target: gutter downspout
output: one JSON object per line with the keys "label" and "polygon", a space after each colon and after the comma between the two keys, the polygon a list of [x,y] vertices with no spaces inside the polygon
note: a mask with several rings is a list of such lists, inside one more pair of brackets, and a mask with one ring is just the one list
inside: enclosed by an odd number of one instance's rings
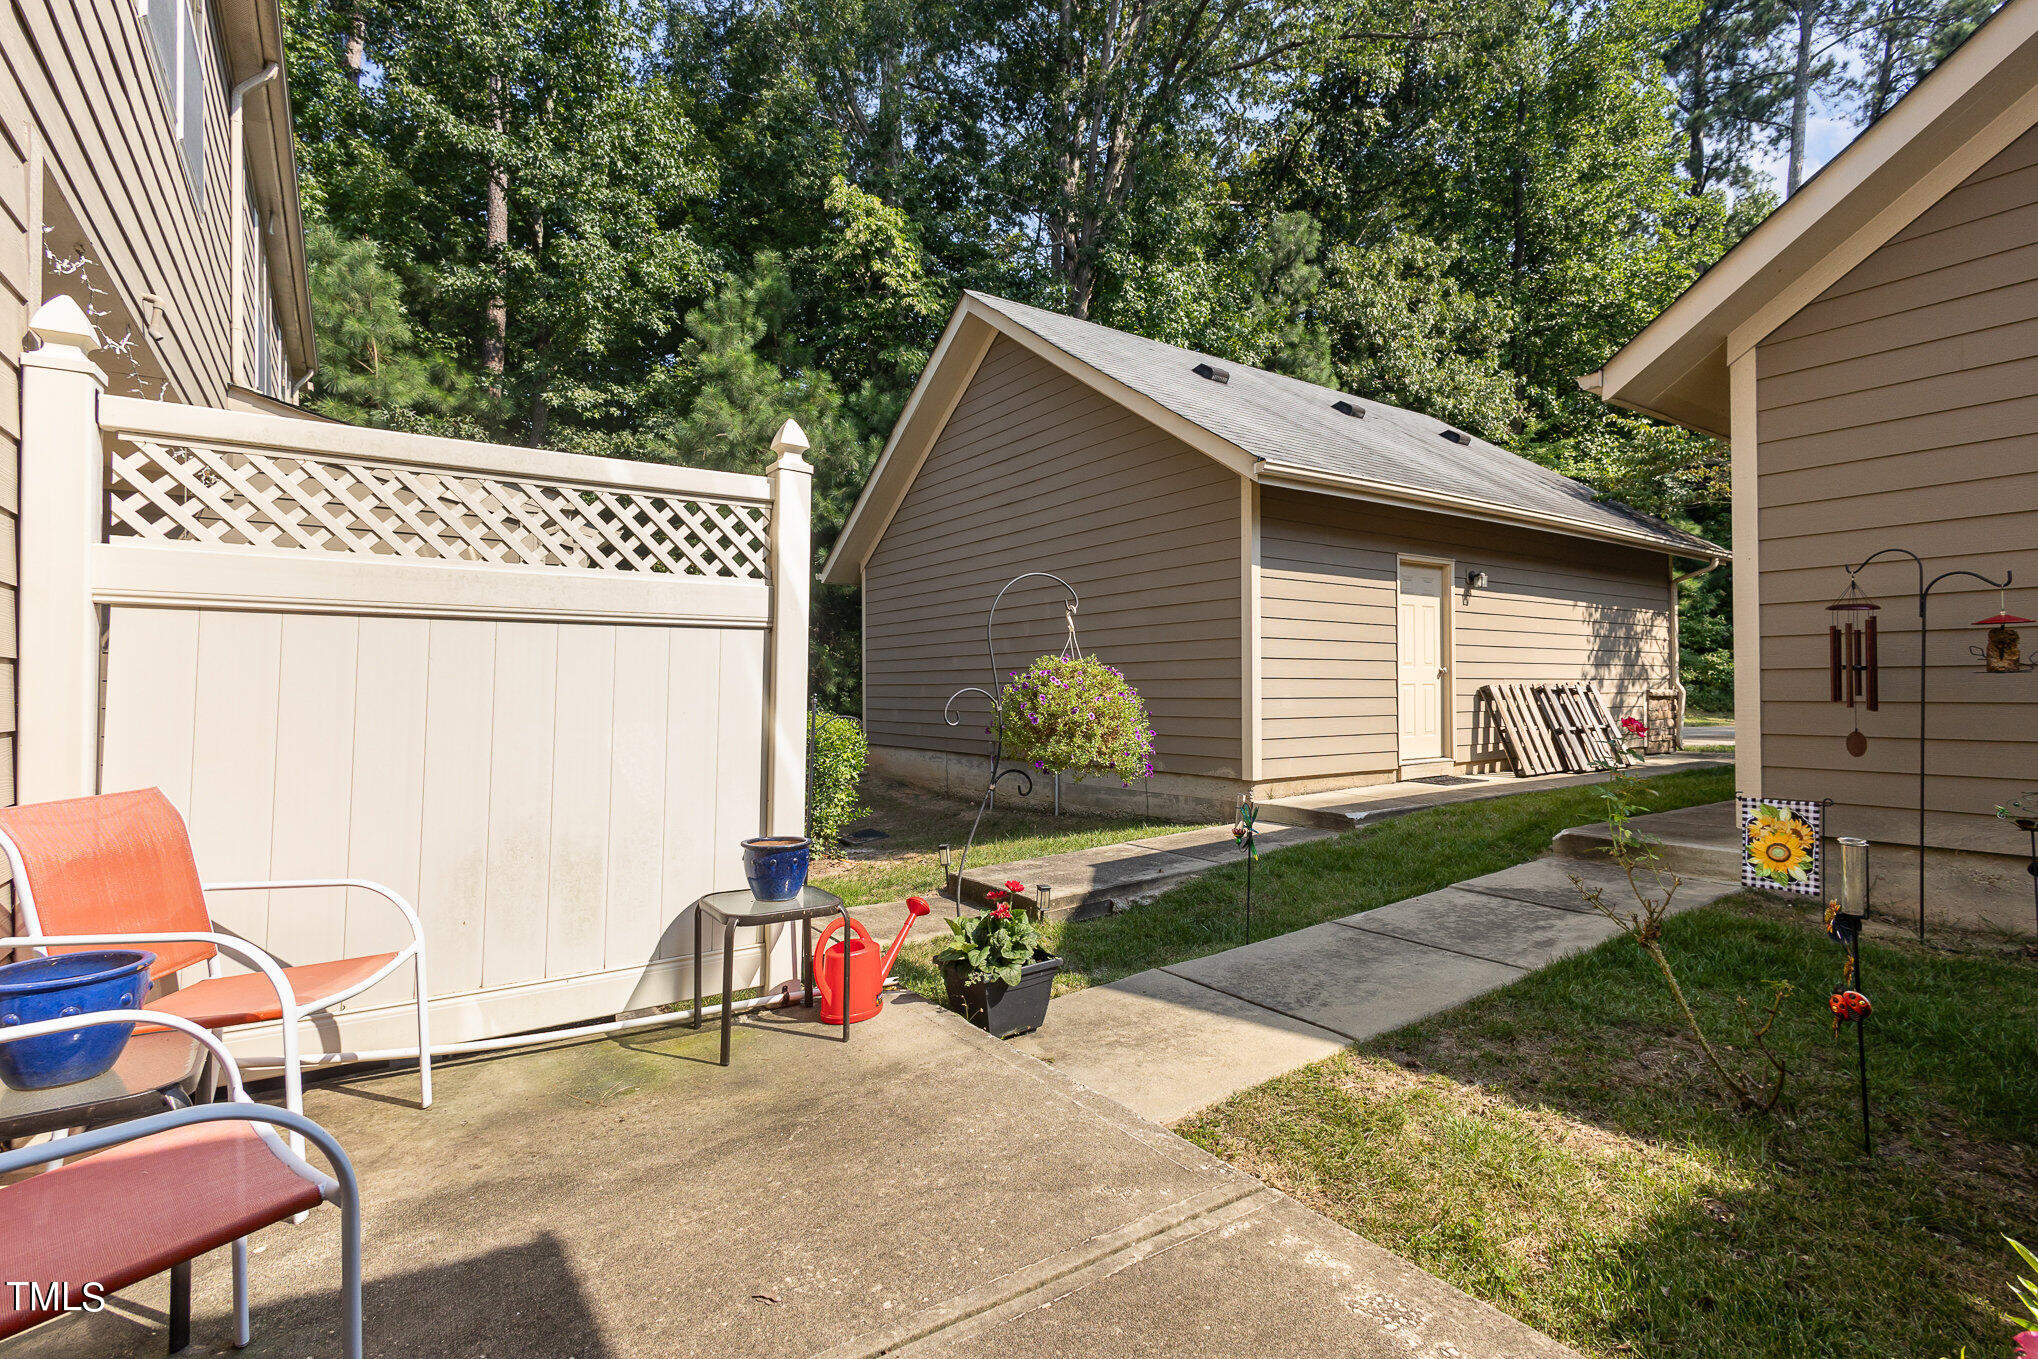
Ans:
{"label": "gutter downspout", "polygon": [[1685,748],[1683,729],[1687,704],[1687,691],[1681,676],[1681,642],[1679,586],[1686,581],[1703,576],[1721,565],[1721,561],[1716,558],[1693,570],[1675,574],[1673,556],[1669,560],[1673,572],[1669,581],[1669,659],[1672,685],[1677,697],[1677,730],[1674,737],[1673,748],[1680,751]]}
{"label": "gutter downspout", "polygon": [[246,386],[243,354],[245,297],[245,253],[247,181],[243,108],[246,95],[254,89],[278,77],[281,72],[280,64],[272,62],[231,89],[229,100],[229,154],[231,178],[230,221],[231,250],[230,381],[233,385]]}

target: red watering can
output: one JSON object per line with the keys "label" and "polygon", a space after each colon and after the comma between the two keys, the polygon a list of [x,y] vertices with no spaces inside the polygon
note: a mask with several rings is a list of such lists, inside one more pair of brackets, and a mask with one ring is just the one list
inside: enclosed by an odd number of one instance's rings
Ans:
{"label": "red watering can", "polygon": [[[926,902],[915,897],[908,902],[908,916],[889,948],[880,953],[877,943],[860,920],[850,917],[847,922],[854,937],[847,941],[849,968],[848,980],[849,1022],[856,1023],[874,1017],[882,1009],[881,986],[916,919],[932,910]],[[837,917],[817,937],[812,960],[813,972],[819,996],[819,1016],[821,1023],[838,1025],[843,1022],[844,998],[842,976],[844,942],[830,940],[845,922]]]}

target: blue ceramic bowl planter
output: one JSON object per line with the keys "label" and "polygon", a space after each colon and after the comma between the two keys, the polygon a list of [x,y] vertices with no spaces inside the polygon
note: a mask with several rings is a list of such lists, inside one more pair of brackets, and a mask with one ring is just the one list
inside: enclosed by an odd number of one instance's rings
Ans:
{"label": "blue ceramic bowl planter", "polygon": [[[0,1031],[28,1023],[121,1009],[138,1009],[148,990],[155,954],[137,950],[97,950],[53,955],[0,966]],[[133,1024],[107,1024],[0,1044],[0,1082],[19,1091],[40,1090],[91,1079],[113,1067],[132,1032]]]}
{"label": "blue ceramic bowl planter", "polygon": [[799,896],[806,882],[809,869],[811,842],[803,837],[775,836],[750,839],[743,842],[746,875],[753,895],[761,901],[788,901]]}

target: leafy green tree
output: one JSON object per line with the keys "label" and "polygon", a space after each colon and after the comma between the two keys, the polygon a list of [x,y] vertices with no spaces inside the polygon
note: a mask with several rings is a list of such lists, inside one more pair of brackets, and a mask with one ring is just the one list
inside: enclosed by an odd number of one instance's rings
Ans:
{"label": "leafy green tree", "polygon": [[353,423],[394,427],[458,437],[478,437],[472,384],[415,329],[405,305],[400,279],[381,262],[379,246],[364,238],[343,238],[328,224],[314,220],[306,228],[306,252],[320,362],[310,405],[322,414]]}
{"label": "leafy green tree", "polygon": [[314,67],[298,87],[305,166],[326,214],[338,229],[374,239],[405,284],[420,324],[453,343],[456,359],[490,397],[489,422],[500,437],[545,441],[555,420],[594,430],[621,426],[690,298],[702,295],[715,273],[712,256],[687,227],[684,210],[714,182],[690,125],[666,84],[645,78],[655,15],[634,0],[295,0],[293,57]]}

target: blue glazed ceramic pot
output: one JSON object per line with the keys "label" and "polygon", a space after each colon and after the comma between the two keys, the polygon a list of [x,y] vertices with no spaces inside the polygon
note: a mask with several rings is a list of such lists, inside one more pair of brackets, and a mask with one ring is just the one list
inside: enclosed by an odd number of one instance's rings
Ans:
{"label": "blue glazed ceramic pot", "polygon": [[[138,1008],[148,990],[155,954],[137,950],[97,950],[53,955],[0,966],[0,1033],[18,1025],[103,1011]],[[38,1090],[88,1080],[113,1067],[132,1032],[133,1025],[106,1024],[0,1044],[0,1081],[17,1090]]]}
{"label": "blue glazed ceramic pot", "polygon": [[810,840],[800,837],[781,836],[750,839],[743,842],[746,875],[753,895],[761,901],[788,901],[799,895],[807,880],[810,858]]}

